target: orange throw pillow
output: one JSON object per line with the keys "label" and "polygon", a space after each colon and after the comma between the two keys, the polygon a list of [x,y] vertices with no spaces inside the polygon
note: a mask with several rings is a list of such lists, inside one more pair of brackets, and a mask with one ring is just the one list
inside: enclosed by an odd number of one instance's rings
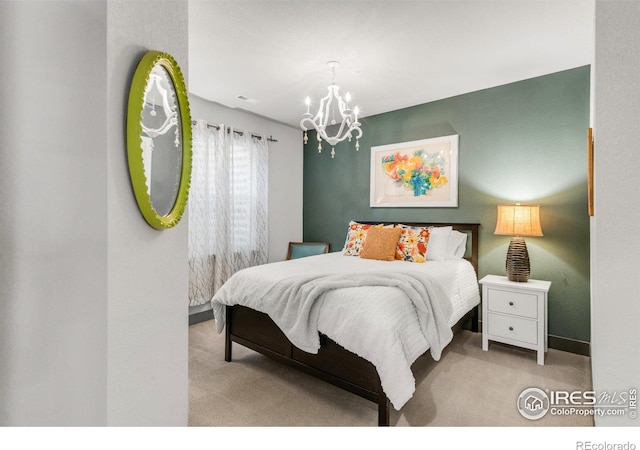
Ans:
{"label": "orange throw pillow", "polygon": [[398,228],[379,228],[375,227],[368,230],[360,255],[361,258],[389,261],[393,261],[395,258],[397,244],[402,230]]}

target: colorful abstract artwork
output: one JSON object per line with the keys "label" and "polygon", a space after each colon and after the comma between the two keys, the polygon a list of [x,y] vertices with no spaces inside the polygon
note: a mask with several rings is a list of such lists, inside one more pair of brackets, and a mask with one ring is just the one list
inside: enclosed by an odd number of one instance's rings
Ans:
{"label": "colorful abstract artwork", "polygon": [[371,191],[370,206],[375,207],[457,207],[457,176],[458,134],[442,137],[371,147]]}

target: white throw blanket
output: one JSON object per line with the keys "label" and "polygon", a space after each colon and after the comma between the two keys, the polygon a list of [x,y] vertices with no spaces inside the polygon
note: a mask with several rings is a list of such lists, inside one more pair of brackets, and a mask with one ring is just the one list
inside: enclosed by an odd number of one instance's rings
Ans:
{"label": "white throw blanket", "polygon": [[310,277],[306,276],[289,277],[272,283],[265,283],[264,279],[251,277],[246,273],[238,272],[217,292],[213,299],[214,315],[216,319],[218,332],[222,331],[225,321],[224,305],[241,304],[268,314],[294,345],[304,351],[316,354],[320,346],[318,327],[318,316],[323,294],[331,290],[367,286],[377,286],[392,287],[402,290],[415,306],[421,329],[428,343],[434,360],[439,360],[443,349],[451,340],[453,335],[447,321],[451,314],[451,307],[449,303],[435,301],[446,297],[437,284],[428,274],[379,272],[368,273],[336,274]]}

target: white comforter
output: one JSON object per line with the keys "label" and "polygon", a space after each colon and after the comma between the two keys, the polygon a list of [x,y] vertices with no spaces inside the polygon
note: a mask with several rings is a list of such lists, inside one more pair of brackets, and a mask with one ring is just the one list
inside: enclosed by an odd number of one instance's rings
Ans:
{"label": "white comforter", "polygon": [[[213,310],[218,332],[222,332],[225,322],[224,305],[241,304],[270,315],[295,346],[314,354],[319,347],[318,330],[348,350],[368,360],[376,366],[385,393],[394,407],[399,410],[412,396],[415,390],[415,380],[410,368],[416,358],[431,348],[433,358],[439,360],[441,351],[451,340],[450,327],[480,301],[476,275],[471,264],[464,260],[418,263],[377,261],[345,256],[338,252],[258,266],[243,270],[231,277],[212,299]],[[320,274],[325,280],[321,283],[309,281]],[[296,297],[302,300],[290,302]]]}

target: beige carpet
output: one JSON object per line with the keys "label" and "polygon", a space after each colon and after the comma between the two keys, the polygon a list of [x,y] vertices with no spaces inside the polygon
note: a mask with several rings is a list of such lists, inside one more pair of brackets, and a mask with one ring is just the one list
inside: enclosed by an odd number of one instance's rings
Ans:
{"label": "beige carpet", "polygon": [[[429,358],[422,358],[414,367],[417,388],[413,398],[399,411],[391,409],[391,425],[399,426],[593,426],[593,418],[573,415],[560,416],[548,414],[539,420],[531,421],[522,417],[516,409],[517,398],[525,388],[534,387],[552,390],[592,390],[589,358],[552,349],[548,352],[544,366],[537,365],[534,352],[491,342],[488,353],[481,350],[481,334],[462,330],[456,336],[438,363]],[[224,336],[215,333],[214,322],[210,320],[191,326],[189,334],[189,365],[190,397],[189,426],[375,426],[377,422],[377,406],[373,403],[238,345],[233,345],[234,359],[231,363],[224,362]]]}

